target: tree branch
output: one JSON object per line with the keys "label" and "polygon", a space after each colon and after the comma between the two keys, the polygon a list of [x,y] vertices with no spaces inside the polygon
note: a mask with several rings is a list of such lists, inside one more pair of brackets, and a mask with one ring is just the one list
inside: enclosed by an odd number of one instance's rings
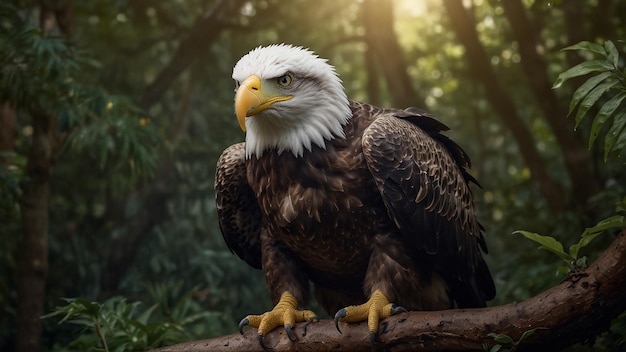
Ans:
{"label": "tree branch", "polygon": [[[518,346],[518,351],[556,350],[573,344],[591,339],[598,333],[606,330],[613,318],[626,309],[626,295],[623,289],[626,285],[626,230],[623,230],[603,255],[588,268],[573,273],[560,284],[534,297],[522,302],[487,308],[405,313],[388,318],[380,323],[377,347],[386,351],[418,350],[423,351],[448,350],[483,350],[483,344],[496,345],[489,333],[505,334],[517,341],[527,330],[538,329]],[[310,324],[299,323],[294,330],[299,339],[292,343],[281,328],[266,335],[265,344],[271,351],[371,351],[366,323],[342,324],[343,335],[337,332],[331,319]],[[246,351],[261,351],[254,328],[243,335],[233,334],[217,338],[183,343],[159,349],[158,352]]]}

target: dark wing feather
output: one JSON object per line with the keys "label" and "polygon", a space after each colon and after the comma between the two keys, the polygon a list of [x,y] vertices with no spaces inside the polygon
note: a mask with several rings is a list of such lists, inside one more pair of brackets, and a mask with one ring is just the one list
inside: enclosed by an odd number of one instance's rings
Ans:
{"label": "dark wing feather", "polygon": [[454,142],[440,133],[449,128],[428,114],[414,107],[406,110],[381,110],[382,114],[366,130],[363,137],[363,148],[369,168],[374,177],[390,216],[400,230],[404,242],[418,262],[424,260],[424,251],[429,257],[434,269],[441,273],[450,287],[451,294],[460,307],[480,307],[495,295],[495,289],[491,275],[481,255],[479,245],[486,251],[482,228],[476,219],[473,198],[468,184],[475,181],[468,172],[470,161],[466,153]]}
{"label": "dark wing feather", "polygon": [[222,234],[230,250],[236,254],[254,268],[261,269],[261,257],[260,234],[262,216],[253,191],[248,184],[246,173],[245,154],[244,143],[239,143],[227,148],[220,157],[217,164],[215,182],[215,193],[219,222]]}

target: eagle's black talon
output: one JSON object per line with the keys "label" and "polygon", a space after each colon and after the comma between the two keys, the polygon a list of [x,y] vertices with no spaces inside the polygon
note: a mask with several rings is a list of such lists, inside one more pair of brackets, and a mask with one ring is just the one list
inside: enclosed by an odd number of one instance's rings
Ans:
{"label": "eagle's black talon", "polygon": [[342,332],[339,327],[339,320],[346,317],[347,313],[344,307],[335,314],[334,321],[336,328],[341,335],[342,333]]}
{"label": "eagle's black talon", "polygon": [[262,334],[258,334],[258,340],[260,345],[264,351],[269,352],[270,352],[267,348],[264,343],[263,335]]}
{"label": "eagle's black talon", "polygon": [[240,334],[242,335],[244,334],[243,331],[244,326],[249,325],[249,319],[246,317],[239,322],[238,327]]}
{"label": "eagle's black talon", "polygon": [[303,333],[302,336],[306,336],[308,326],[312,323],[315,322],[319,322],[319,320],[320,320],[318,316],[314,316],[310,318],[309,318],[308,322],[304,325],[303,329]]}
{"label": "eagle's black talon", "polygon": [[369,332],[369,338],[372,351],[373,352],[376,350],[376,333],[374,332]]}
{"label": "eagle's black talon", "polygon": [[400,313],[406,313],[408,312],[404,307],[393,304],[390,311],[391,315],[394,315]]}
{"label": "eagle's black talon", "polygon": [[294,342],[296,341],[296,337],[293,335],[292,326],[290,324],[286,324],[288,325],[285,325],[285,330],[288,337],[292,342]]}

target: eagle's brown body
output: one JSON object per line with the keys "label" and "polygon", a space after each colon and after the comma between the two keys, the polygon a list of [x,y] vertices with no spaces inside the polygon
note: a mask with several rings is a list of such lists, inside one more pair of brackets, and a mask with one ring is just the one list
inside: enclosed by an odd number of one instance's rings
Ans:
{"label": "eagle's brown body", "polygon": [[410,310],[427,310],[482,306],[495,295],[494,284],[479,249],[485,247],[481,228],[477,220],[469,184],[473,179],[467,172],[469,160],[461,148],[439,132],[447,128],[427,114],[415,109],[399,110],[381,109],[365,104],[349,102],[353,115],[344,127],[345,138],[338,137],[326,142],[325,149],[315,146],[300,157],[286,151],[267,150],[259,159],[255,154],[246,161],[243,142],[225,150],[218,163],[215,188],[220,223],[225,240],[231,249],[252,266],[263,269],[274,304],[286,290],[304,305],[309,299],[309,282],[314,284],[317,301],[331,314],[345,306],[363,303],[375,289],[380,290],[393,302]]}

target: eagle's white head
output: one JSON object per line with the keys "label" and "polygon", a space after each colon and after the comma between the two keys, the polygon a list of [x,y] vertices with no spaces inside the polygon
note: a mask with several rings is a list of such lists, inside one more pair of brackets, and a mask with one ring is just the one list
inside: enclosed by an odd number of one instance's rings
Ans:
{"label": "eagle's white head", "polygon": [[246,132],[246,159],[254,155],[260,157],[267,149],[275,148],[278,153],[288,151],[297,156],[301,156],[314,145],[324,148],[326,140],[344,136],[343,127],[348,121],[351,115],[348,101],[341,82],[333,66],[307,49],[284,44],[278,44],[265,47],[257,47],[241,58],[234,68],[232,76],[237,84],[235,100],[235,110],[240,126]]}

